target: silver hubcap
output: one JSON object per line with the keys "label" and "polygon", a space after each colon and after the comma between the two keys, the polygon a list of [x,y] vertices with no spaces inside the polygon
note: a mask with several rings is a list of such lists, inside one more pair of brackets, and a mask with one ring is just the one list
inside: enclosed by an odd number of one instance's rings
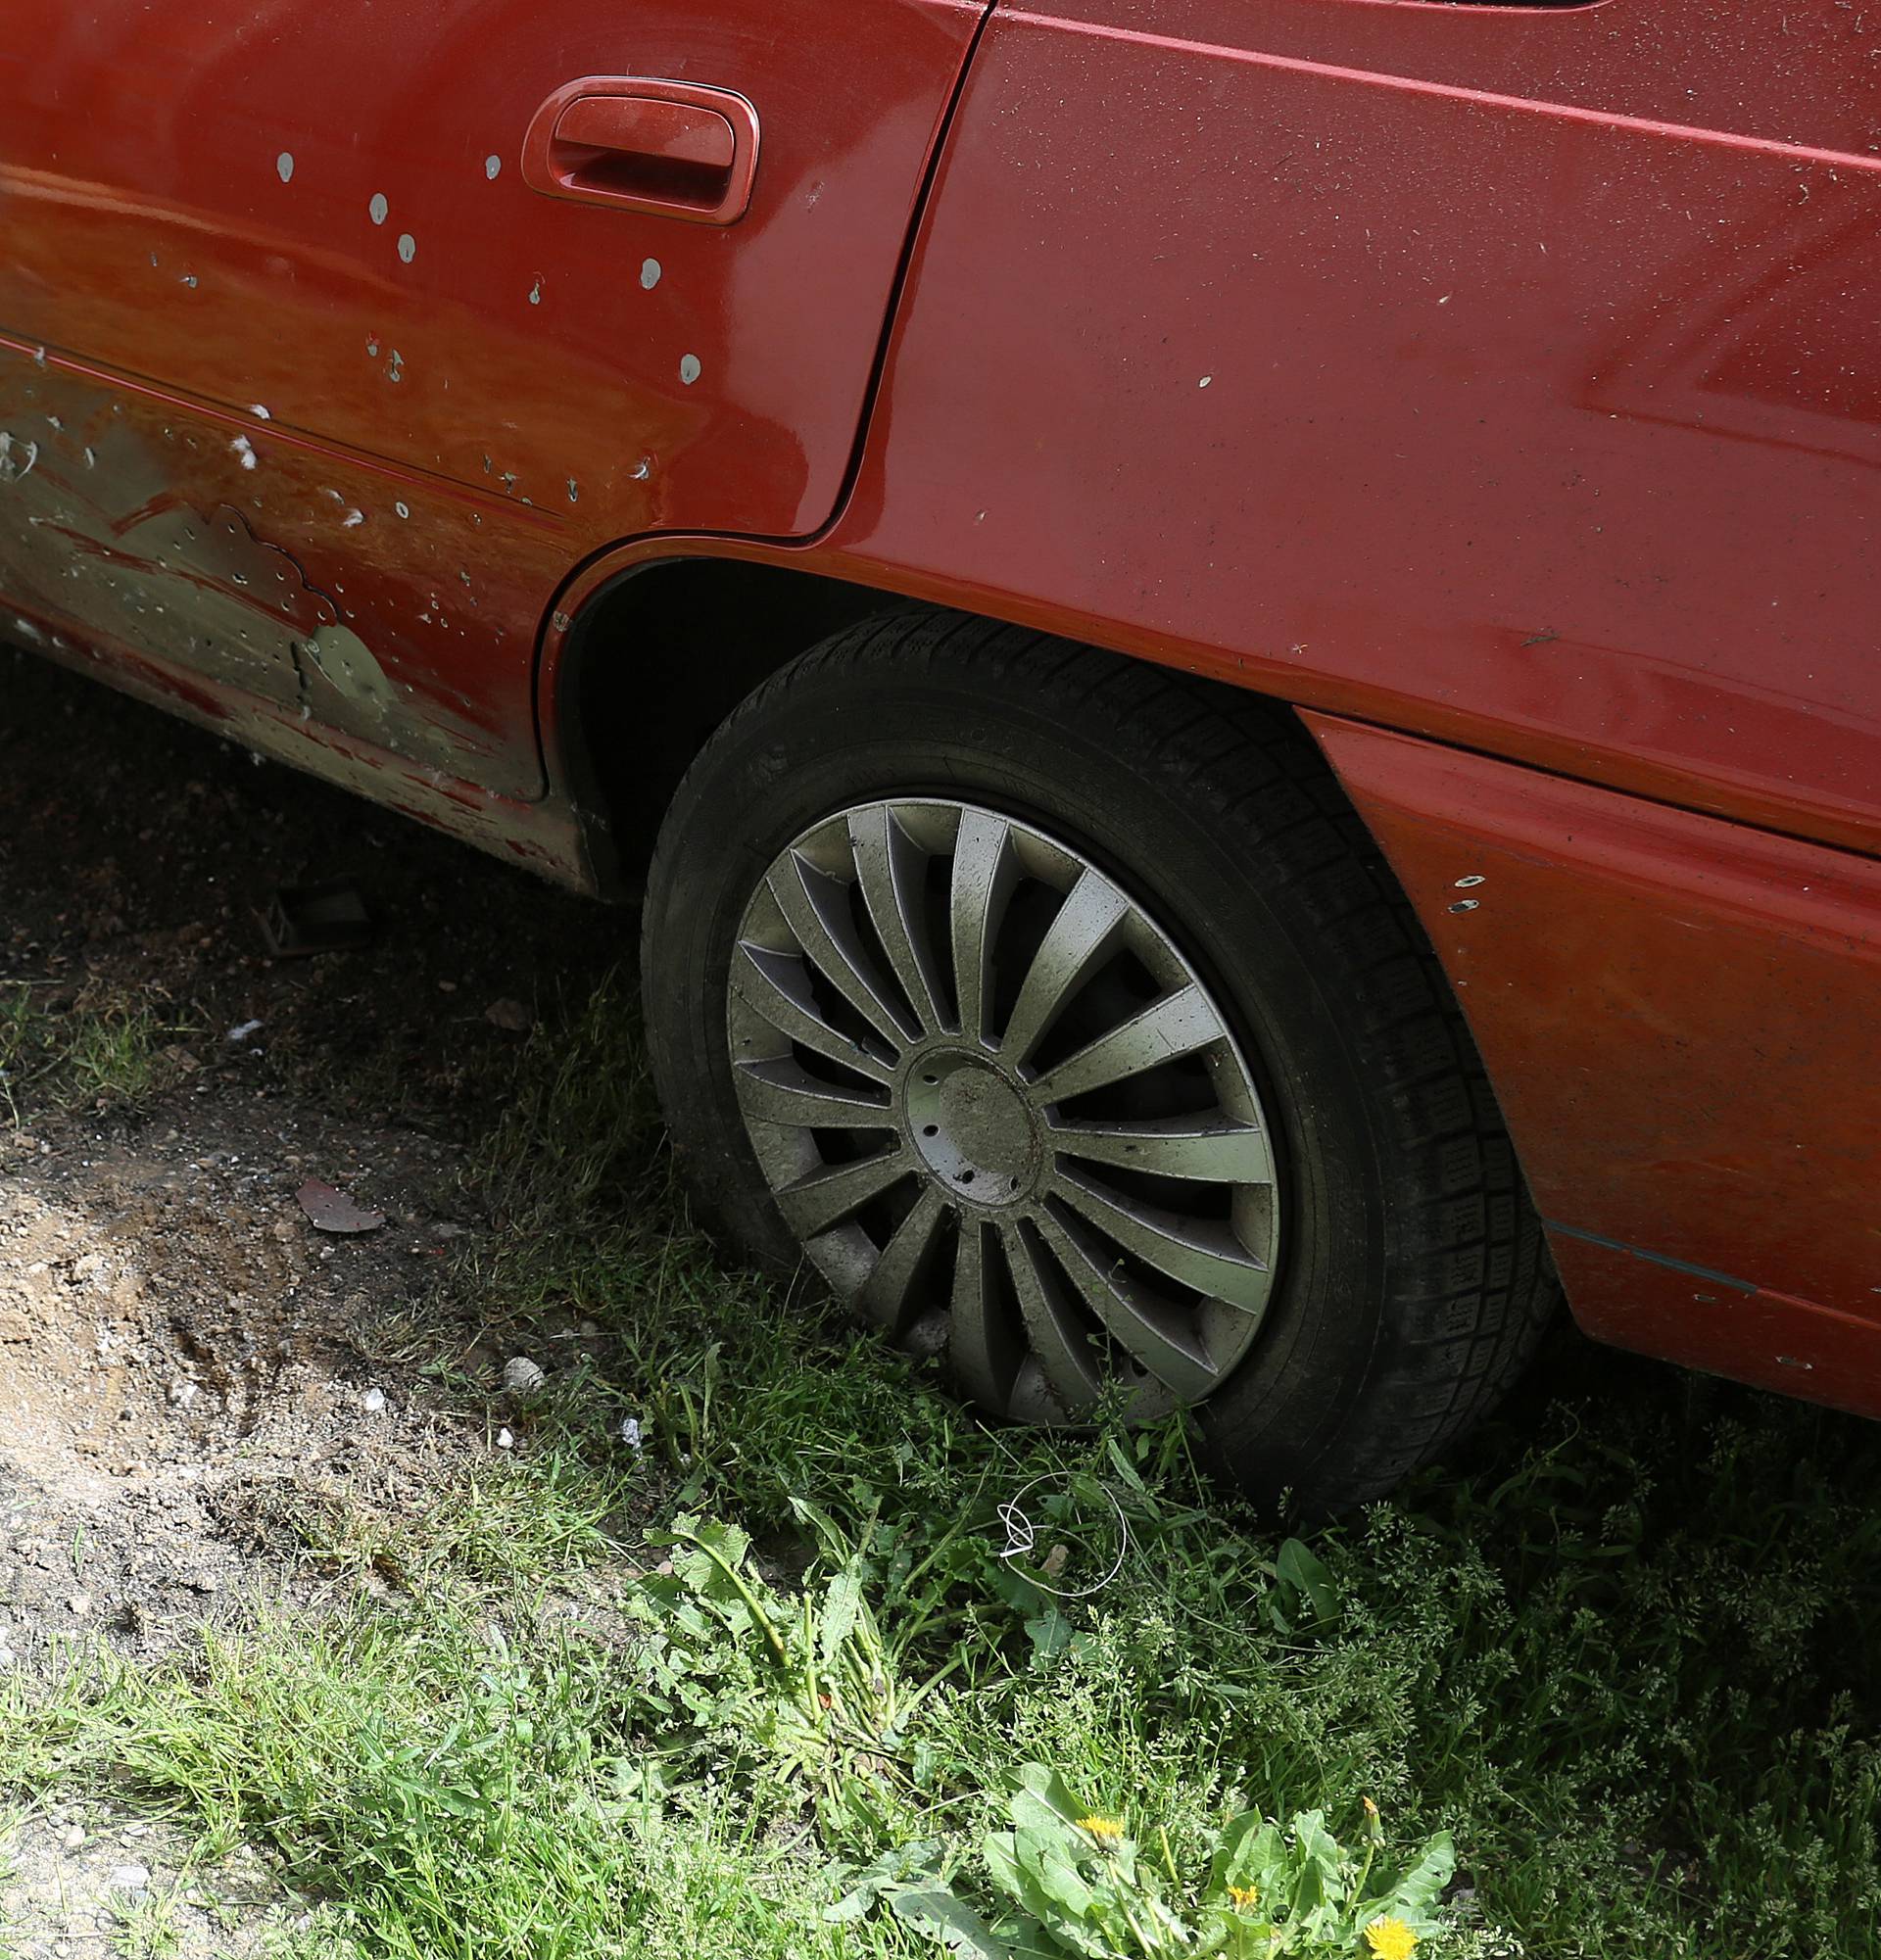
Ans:
{"label": "silver hubcap", "polygon": [[1021,1419],[1059,1420],[1090,1407],[1113,1375],[1124,1378],[1138,1415],[1206,1398],[1248,1350],[1266,1307],[1276,1262],[1278,1209],[1269,1132],[1250,1071],[1219,1008],[1168,933],[1086,859],[1034,827],[959,801],[911,800],[862,804],[808,829],[770,867],[742,919],[732,969],[727,1027],[740,1106],[755,1152],[786,1221],[833,1286],[907,1344],[947,1356],[977,1402]]}

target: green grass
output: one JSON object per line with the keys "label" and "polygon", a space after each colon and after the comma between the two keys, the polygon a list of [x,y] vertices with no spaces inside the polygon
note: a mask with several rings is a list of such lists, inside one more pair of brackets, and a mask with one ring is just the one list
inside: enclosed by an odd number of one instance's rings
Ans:
{"label": "green grass", "polygon": [[14,1123],[21,1120],[21,1099],[28,1092],[37,1104],[143,1104],[169,1077],[172,1068],[162,1050],[182,1028],[166,1021],[162,1013],[147,1003],[122,1001],[76,1005],[61,1013],[47,1010],[32,983],[0,984],[0,1107]]}
{"label": "green grass", "polygon": [[[182,1815],[216,1844],[263,1843],[316,1911],[307,1951],[382,1956],[806,1956],[940,1952],[897,1897],[939,1881],[989,1921],[1005,1903],[988,1853],[1027,1764],[1046,1765],[1133,1839],[1158,1889],[1199,1926],[1210,1854],[1231,1814],[1322,1812],[1331,1837],[1362,1857],[1371,1798],[1382,1815],[1381,1871],[1446,1830],[1457,1846],[1455,1893],[1421,1955],[1876,1956],[1881,1448],[1869,1426],[1575,1347],[1551,1356],[1552,1405],[1533,1386],[1463,1460],[1305,1547],[1287,1541],[1197,1479],[1182,1428],[1053,1439],[982,1429],[925,1375],[796,1292],[725,1270],[690,1230],[668,1182],[627,1006],[605,988],[569,1029],[536,1035],[477,1178],[506,1224],[482,1269],[460,1273],[496,1323],[588,1315],[618,1337],[617,1362],[559,1382],[517,1421],[516,1460],[442,1491],[419,1521],[301,1520],[300,1538],[336,1569],[370,1565],[407,1583],[317,1620],[262,1622],[167,1670],[88,1658],[51,1695],[0,1690],[0,1795],[90,1789]],[[1046,1472],[1070,1498],[1031,1506],[1068,1543],[1117,1496],[1133,1532],[1124,1570],[1092,1600],[1061,1607],[1001,1559],[996,1505]]]}

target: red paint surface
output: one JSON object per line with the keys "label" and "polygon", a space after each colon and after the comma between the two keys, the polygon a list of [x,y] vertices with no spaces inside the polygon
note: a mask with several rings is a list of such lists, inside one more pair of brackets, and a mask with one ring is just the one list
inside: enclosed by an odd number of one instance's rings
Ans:
{"label": "red paint surface", "polygon": [[[1630,1255],[1557,1231],[1554,1246],[1581,1324],[1605,1339],[1881,1413],[1881,863],[1317,714],[1308,722],[1426,924],[1482,1052],[1543,1219],[1634,1250]],[[1667,1259],[1711,1273],[1670,1270]]]}
{"label": "red paint surface", "polygon": [[[582,558],[623,537],[677,527],[790,537],[826,521],[848,467],[888,305],[932,144],[982,10],[974,0],[651,0],[630,22],[586,0],[501,0],[469,10],[281,0],[265,7],[14,0],[0,43],[0,428],[32,432],[86,499],[81,529],[133,528],[140,502],[84,464],[78,430],[49,431],[45,389],[64,372],[141,422],[138,445],[176,455],[174,493],[207,520],[228,507],[352,613],[351,624],[412,699],[468,697],[467,717],[493,738],[441,764],[474,788],[530,797],[544,788],[533,711],[534,647],[556,589]],[[748,210],[725,226],[538,195],[524,182],[520,145],[540,106],[571,80],[619,72],[629,53],[636,72],[748,97],[765,125]],[[101,609],[27,609],[43,628],[113,646]],[[433,744],[418,706],[407,749]]]}
{"label": "red paint surface", "polygon": [[1827,841],[1881,848],[1881,368],[1872,358],[1881,295],[1881,20],[1831,3],[1749,9],[1732,0],[1619,0],[1580,10],[1499,10],[1344,0],[1072,0],[1043,14],[997,9],[976,55],[923,230],[860,479],[837,541],[918,588],[944,581],[970,604],[1038,618],[1235,682]]}

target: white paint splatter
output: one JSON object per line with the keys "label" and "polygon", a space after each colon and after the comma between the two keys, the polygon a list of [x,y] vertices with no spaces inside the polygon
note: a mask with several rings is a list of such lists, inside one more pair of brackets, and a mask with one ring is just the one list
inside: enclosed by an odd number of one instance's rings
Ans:
{"label": "white paint splatter", "polygon": [[290,152],[283,151],[277,157],[276,167],[280,180],[284,185],[291,181],[295,167],[295,159]]}
{"label": "white paint splatter", "polygon": [[578,483],[572,476],[567,482],[568,497],[571,503],[578,502]]}
{"label": "white paint splatter", "polygon": [[342,522],[342,528],[355,528],[364,523],[363,513],[356,507],[349,510]]}
{"label": "white paint splatter", "polygon": [[501,157],[495,154],[491,154],[484,160],[484,167],[487,179],[494,180],[499,175],[502,166]]}
{"label": "white paint splatter", "polygon": [[250,405],[252,414],[265,421],[272,419],[269,411],[265,405],[258,404]]}
{"label": "white paint splatter", "polygon": [[402,519],[409,519],[410,513],[408,505],[402,501],[396,501],[394,506],[397,515]]}
{"label": "white paint splatter", "polygon": [[400,235],[397,244],[398,255],[402,262],[409,264],[414,258],[417,245],[412,234],[407,232]]}
{"label": "white paint splatter", "polygon": [[372,194],[368,208],[371,222],[375,225],[383,225],[389,213],[389,203],[383,192]]}
{"label": "white paint splatter", "polygon": [[542,278],[538,276],[528,297],[532,306],[540,305],[542,290]]}
{"label": "white paint splatter", "polygon": [[1197,384],[1198,388],[1205,389],[1211,385],[1213,379],[1212,375],[1203,375],[1199,380]]}
{"label": "white paint splatter", "polygon": [[698,358],[692,354],[686,354],[679,362],[679,373],[682,383],[689,386],[696,382],[701,371],[701,365]]}
{"label": "white paint splatter", "polygon": [[231,451],[239,456],[243,469],[254,470],[258,465],[258,457],[247,435],[239,435],[230,444]]}
{"label": "white paint splatter", "polygon": [[655,258],[650,257],[644,260],[640,271],[640,282],[644,290],[651,291],[658,283],[662,273],[661,263]]}

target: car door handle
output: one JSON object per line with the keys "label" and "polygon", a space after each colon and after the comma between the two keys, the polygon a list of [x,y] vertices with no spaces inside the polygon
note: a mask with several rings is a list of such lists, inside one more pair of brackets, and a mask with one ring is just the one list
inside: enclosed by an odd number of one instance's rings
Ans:
{"label": "car door handle", "polygon": [[733,91],[657,78],[597,76],[569,83],[548,98],[532,119],[523,141],[523,180],[545,196],[634,209],[690,221],[721,225],[737,221],[748,206],[757,158],[758,124],[753,105]]}

